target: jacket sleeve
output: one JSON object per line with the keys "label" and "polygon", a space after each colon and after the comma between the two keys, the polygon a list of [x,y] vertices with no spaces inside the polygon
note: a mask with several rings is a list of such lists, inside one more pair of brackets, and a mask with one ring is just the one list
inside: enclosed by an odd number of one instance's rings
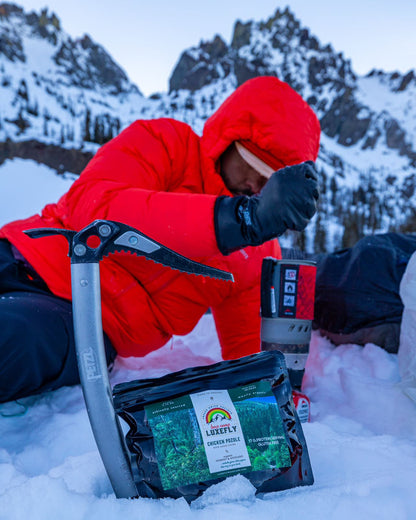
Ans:
{"label": "jacket sleeve", "polygon": [[79,230],[95,219],[108,219],[122,222],[132,226],[183,255],[194,257],[211,256],[219,253],[215,237],[213,215],[216,195],[203,194],[203,180],[199,147],[199,139],[187,125],[169,120],[139,121],[130,126],[117,137],[101,148],[66,195],[58,203],[61,207],[59,213],[67,217],[63,224]]}

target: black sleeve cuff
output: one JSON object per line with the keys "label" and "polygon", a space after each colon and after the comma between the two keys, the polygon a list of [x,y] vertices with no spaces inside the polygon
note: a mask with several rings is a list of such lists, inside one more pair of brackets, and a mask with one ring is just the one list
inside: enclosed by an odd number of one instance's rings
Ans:
{"label": "black sleeve cuff", "polygon": [[218,248],[223,255],[227,255],[237,250],[249,245],[242,235],[242,231],[241,220],[238,215],[238,207],[248,198],[244,196],[229,197],[225,196],[219,196],[216,200],[214,208],[214,227]]}

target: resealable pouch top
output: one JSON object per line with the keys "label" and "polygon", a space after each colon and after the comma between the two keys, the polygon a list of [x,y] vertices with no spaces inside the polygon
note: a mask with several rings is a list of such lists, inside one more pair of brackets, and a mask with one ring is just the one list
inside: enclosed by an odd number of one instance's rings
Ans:
{"label": "resealable pouch top", "polygon": [[225,361],[208,366],[190,368],[158,378],[123,383],[114,387],[113,394],[116,413],[130,426],[126,438],[135,483],[139,496],[152,498],[183,497],[189,502],[197,498],[210,486],[232,475],[242,474],[255,486],[258,495],[313,483],[313,475],[303,431],[292,400],[292,392],[283,355],[278,350],[256,354],[235,360]]}

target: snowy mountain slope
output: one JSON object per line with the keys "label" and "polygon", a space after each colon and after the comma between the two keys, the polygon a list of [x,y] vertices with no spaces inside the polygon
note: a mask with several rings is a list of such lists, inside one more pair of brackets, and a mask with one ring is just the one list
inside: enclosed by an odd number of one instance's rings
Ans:
{"label": "snowy mountain slope", "polygon": [[[40,213],[43,207],[51,201],[58,200],[63,193],[69,189],[72,183],[77,176],[75,174],[65,173],[56,176],[56,172],[45,165],[37,163],[32,160],[26,160],[19,158],[12,160],[6,160],[0,167],[1,203],[0,206],[0,227],[11,221],[28,217],[36,213]],[[22,186],[26,187],[22,191]]]}
{"label": "snowy mountain slope", "polygon": [[[218,36],[184,51],[171,74],[169,92],[156,93],[145,99],[107,52],[87,36],[75,41],[62,29],[58,18],[44,10],[39,13],[28,13],[13,4],[0,4],[0,161],[15,157],[32,158],[58,169],[79,173],[100,144],[112,137],[137,118],[173,117],[188,123],[200,134],[205,121],[236,87],[249,78],[262,74],[276,75],[291,84],[310,103],[320,118],[322,129],[322,144],[318,161],[321,187],[320,209],[311,226],[301,236],[288,233],[282,240],[285,245],[293,244],[310,250],[321,251],[352,245],[364,234],[391,230],[414,231],[416,227],[416,79],[414,70],[404,74],[373,71],[363,77],[354,72],[352,63],[328,44],[324,44],[295,18],[289,9],[278,10],[266,21],[236,22],[230,44]],[[57,165],[56,154],[39,153],[38,141],[64,148],[62,163]]]}
{"label": "snowy mountain slope", "polygon": [[32,139],[61,144],[67,147],[79,147],[85,142],[94,141],[101,142],[117,134],[121,128],[136,117],[145,101],[137,87],[130,82],[126,74],[113,60],[105,50],[87,35],[75,41],[61,28],[59,19],[45,9],[39,14],[34,12],[28,13],[18,6],[4,3],[0,7],[0,142],[7,138],[16,141]]}

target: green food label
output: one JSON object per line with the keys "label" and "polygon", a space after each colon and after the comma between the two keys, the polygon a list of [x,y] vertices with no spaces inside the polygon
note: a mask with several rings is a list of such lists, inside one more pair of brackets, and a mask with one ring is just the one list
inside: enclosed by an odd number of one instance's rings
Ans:
{"label": "green food label", "polygon": [[157,460],[164,490],[194,483],[251,471],[290,467],[291,462],[283,425],[278,406],[269,381],[259,381],[252,384],[227,390],[209,390],[157,403],[145,407],[148,421],[153,433]]}

